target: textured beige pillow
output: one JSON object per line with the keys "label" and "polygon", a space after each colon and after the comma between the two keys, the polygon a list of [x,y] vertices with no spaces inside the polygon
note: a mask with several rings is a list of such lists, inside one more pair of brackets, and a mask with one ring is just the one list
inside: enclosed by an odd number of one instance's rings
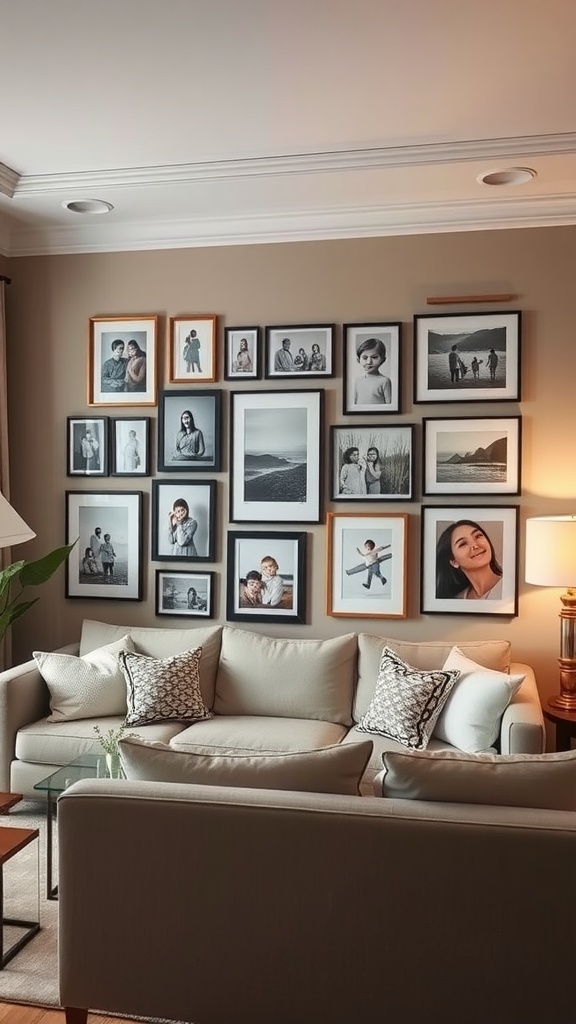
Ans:
{"label": "textured beige pillow", "polygon": [[459,670],[460,675],[447,700],[435,726],[434,736],[461,750],[469,752],[487,751],[496,741],[500,733],[500,724],[503,713],[524,680],[524,674],[512,675],[485,668],[464,655],[458,647],[454,647],[443,665],[445,671],[455,669]]}
{"label": "textured beige pillow", "polygon": [[[388,751],[381,754],[385,771],[381,786],[381,794],[386,797],[429,801],[504,805],[576,811],[576,751],[553,754],[527,755],[466,754],[455,751],[396,752]],[[378,779],[374,787],[379,789]]]}
{"label": "textured beige pillow", "polygon": [[122,715],[126,713],[127,704],[126,683],[118,661],[118,654],[122,651],[133,651],[133,644],[129,636],[123,636],[116,641],[80,657],[54,652],[33,652],[33,656],[50,693],[50,714],[46,721],[54,722]]}
{"label": "textured beige pillow", "polygon": [[127,778],[134,780],[172,782],[311,792],[359,795],[359,784],[372,752],[372,741],[330,746],[316,750],[263,755],[248,752],[211,755],[190,751],[177,751],[162,743],[131,738],[120,741],[120,750],[123,767]]}
{"label": "textured beige pillow", "polygon": [[205,706],[200,689],[198,668],[202,650],[198,648],[166,659],[153,659],[140,654],[127,652],[119,654],[119,663],[125,677],[128,690],[126,726],[146,725],[162,721],[198,721],[213,717],[211,711]]}

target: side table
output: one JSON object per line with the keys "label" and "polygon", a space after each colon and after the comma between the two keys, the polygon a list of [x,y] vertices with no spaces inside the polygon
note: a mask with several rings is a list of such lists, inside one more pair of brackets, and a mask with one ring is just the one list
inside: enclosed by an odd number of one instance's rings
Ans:
{"label": "side table", "polygon": [[[8,861],[32,842],[38,839],[39,829],[27,829],[8,826],[0,826],[0,970],[40,931],[40,922],[6,917],[4,915],[4,887],[3,868]],[[23,934],[5,949],[4,941],[4,929],[7,925],[22,930]]]}
{"label": "side table", "polygon": [[571,739],[576,737],[576,712],[572,711],[568,711],[558,708],[554,708],[547,704],[542,706],[543,716],[556,726],[556,741],[555,745],[557,753],[558,752],[571,750]]}

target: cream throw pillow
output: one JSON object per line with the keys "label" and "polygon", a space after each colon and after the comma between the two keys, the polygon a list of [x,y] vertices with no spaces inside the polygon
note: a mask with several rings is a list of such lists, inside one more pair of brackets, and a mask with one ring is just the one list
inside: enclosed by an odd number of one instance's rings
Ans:
{"label": "cream throw pillow", "polygon": [[372,752],[373,744],[369,741],[352,744],[339,744],[304,752],[289,752],[263,755],[249,752],[212,755],[201,753],[177,751],[163,743],[145,741],[138,738],[126,738],[119,743],[122,763],[126,777],[133,780],[170,782],[354,795],[359,795],[359,784]]}
{"label": "cream throw pillow", "polygon": [[33,656],[50,693],[50,714],[46,721],[54,722],[122,715],[126,713],[127,704],[126,685],[122,671],[118,663],[118,654],[122,651],[133,651],[134,647],[130,638],[127,634],[116,641],[80,657],[59,653],[33,651]]}
{"label": "cream throw pillow", "polygon": [[525,675],[511,675],[485,668],[464,655],[458,647],[454,647],[443,665],[445,671],[456,669],[460,671],[460,677],[450,693],[434,729],[434,736],[464,751],[471,752],[485,751],[493,745],[499,737],[501,716],[524,680]]}
{"label": "cream throw pillow", "polygon": [[161,721],[198,721],[213,717],[204,703],[200,688],[199,665],[202,649],[198,648],[166,659],[155,659],[136,653],[126,652],[119,654],[119,663],[125,677],[128,691],[126,726],[146,725]]}
{"label": "cream throw pillow", "polygon": [[528,755],[466,754],[455,751],[395,752],[383,752],[382,759],[385,771],[380,794],[386,797],[430,801],[545,808],[555,810],[576,811],[576,751],[552,754]]}

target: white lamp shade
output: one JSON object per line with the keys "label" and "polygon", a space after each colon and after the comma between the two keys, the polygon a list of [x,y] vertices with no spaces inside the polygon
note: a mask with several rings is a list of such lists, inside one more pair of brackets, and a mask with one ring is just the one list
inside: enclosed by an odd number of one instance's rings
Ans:
{"label": "white lamp shade", "polygon": [[0,548],[14,546],[28,541],[34,538],[36,535],[13,508],[2,494],[0,494]]}
{"label": "white lamp shade", "polygon": [[553,587],[576,587],[576,515],[559,515],[530,518],[526,520],[526,543],[525,580],[529,583]]}

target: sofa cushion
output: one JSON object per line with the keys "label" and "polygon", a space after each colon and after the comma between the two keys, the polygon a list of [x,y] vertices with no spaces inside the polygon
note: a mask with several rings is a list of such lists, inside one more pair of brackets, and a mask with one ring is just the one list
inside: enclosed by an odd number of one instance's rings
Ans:
{"label": "sofa cushion", "polygon": [[381,657],[380,667],[372,700],[367,710],[357,726],[358,731],[378,734],[391,738],[408,747],[422,749],[426,747],[434,729],[438,717],[459,675],[459,671],[420,671],[405,662],[386,646]]}
{"label": "sofa cushion", "polygon": [[[358,682],[354,704],[354,721],[358,722],[366,711],[374,693],[374,681],[377,677],[381,657],[384,647],[390,648],[402,659],[418,669],[441,669],[455,642],[436,642],[430,641],[410,642],[382,637],[367,633],[359,633],[358,638]],[[511,643],[505,640],[490,640],[486,641],[459,641],[458,646],[464,655],[474,660],[479,664],[498,671],[509,672]]]}
{"label": "sofa cushion", "polygon": [[464,655],[458,647],[454,647],[444,663],[444,670],[458,669],[460,675],[447,700],[435,726],[434,735],[455,747],[468,752],[485,751],[493,745],[499,737],[501,716],[524,679],[524,674],[512,675],[483,667]]}
{"label": "sofa cushion", "polygon": [[[111,728],[118,729],[124,721],[124,715],[101,718],[87,719],[49,723],[46,718],[20,728],[16,736],[15,751],[16,758],[25,763],[41,764],[59,766],[68,764],[77,758],[86,754],[102,753],[102,747],[94,731],[94,725],[98,725],[104,734]],[[168,743],[184,727],[178,722],[164,722],[130,729],[131,734]]]}
{"label": "sofa cushion", "polygon": [[200,684],[204,701],[207,707],[211,708],[214,700],[214,689],[220,649],[220,643],[222,628],[218,626],[208,626],[182,629],[115,625],[85,618],[83,622],[80,644],[80,655],[87,653],[95,648],[113,641],[129,632],[137,652],[155,658],[166,658],[198,647],[202,647],[202,657],[200,665]]}
{"label": "sofa cushion", "polygon": [[299,791],[359,795],[359,783],[372,751],[371,741],[355,744],[339,745],[303,752],[290,752],[262,755],[252,753],[209,755],[202,753],[176,751],[164,744],[148,743],[135,739],[123,739],[119,745],[123,768],[128,779]]}
{"label": "sofa cushion", "polygon": [[424,752],[387,752],[381,755],[385,770],[380,793],[386,797],[417,800],[545,808],[553,810],[576,811],[576,750],[562,753],[533,755],[526,754],[504,755],[476,753],[468,754],[456,751]]}
{"label": "sofa cushion", "polygon": [[[172,749],[183,750],[192,749],[206,753],[235,752],[273,753],[293,751],[304,751],[334,745],[341,742],[346,736],[346,728],[336,724],[308,719],[297,719],[250,716],[215,716],[211,719],[195,723],[179,732],[170,743]],[[366,736],[356,736],[356,742],[365,742]]]}
{"label": "sofa cushion", "polygon": [[127,634],[119,639],[80,657],[56,652],[32,652],[50,694],[50,714],[46,721],[53,722],[125,714],[127,705],[126,686],[123,674],[118,662],[118,654],[122,651],[134,651],[133,642]]}
{"label": "sofa cushion", "polygon": [[211,717],[212,712],[205,706],[200,689],[198,668],[202,651],[197,649],[163,659],[156,659],[132,652],[121,652],[118,657],[128,687],[126,726],[143,725],[165,720],[198,721]]}
{"label": "sofa cushion", "polygon": [[[382,773],[382,755],[386,750],[406,752],[406,747],[395,740],[381,735],[371,734],[373,749],[371,756],[360,785],[361,796],[372,796],[374,792],[374,780],[377,775]],[[353,726],[346,734],[342,741],[342,744],[357,743],[365,738],[366,734],[358,730],[358,726]],[[451,746],[440,740],[433,734],[425,750],[453,750]],[[170,746],[177,747],[180,733],[170,741]]]}
{"label": "sofa cushion", "polygon": [[227,626],[223,628],[220,662],[217,675],[214,711],[222,715],[247,715],[318,719],[348,726],[352,723],[351,710],[356,673],[357,643],[355,634],[324,640],[278,639]]}

